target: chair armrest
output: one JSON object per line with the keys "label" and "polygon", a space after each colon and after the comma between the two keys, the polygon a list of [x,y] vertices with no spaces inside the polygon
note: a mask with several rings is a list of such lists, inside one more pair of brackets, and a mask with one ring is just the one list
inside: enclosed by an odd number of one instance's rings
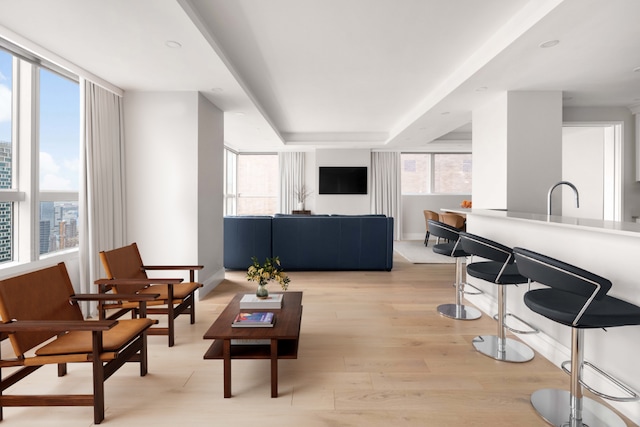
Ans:
{"label": "chair armrest", "polygon": [[151,301],[157,299],[161,294],[127,294],[117,293],[109,294],[99,293],[97,294],[77,294],[71,297],[72,300],[79,301],[106,301],[123,300],[135,302],[136,301]]}
{"label": "chair armrest", "polygon": [[182,278],[149,278],[147,279],[99,279],[94,282],[94,284],[101,285],[140,285],[163,284],[177,284],[182,282],[185,280]]}
{"label": "chair armrest", "polygon": [[79,321],[67,320],[52,321],[44,320],[23,320],[19,321],[12,321],[8,323],[0,324],[0,332],[12,333],[13,332],[54,332],[77,331],[102,331],[109,330],[119,322],[116,320],[101,320],[93,321],[77,320]]}
{"label": "chair armrest", "polygon": [[195,282],[195,270],[199,270],[203,269],[203,265],[170,265],[166,266],[156,265],[144,265],[140,268],[143,270],[186,270],[190,271],[190,277],[189,282]]}
{"label": "chair armrest", "polygon": [[145,270],[198,270],[203,269],[203,265],[178,265],[168,266],[156,265],[158,266],[150,265],[143,265],[141,268]]}

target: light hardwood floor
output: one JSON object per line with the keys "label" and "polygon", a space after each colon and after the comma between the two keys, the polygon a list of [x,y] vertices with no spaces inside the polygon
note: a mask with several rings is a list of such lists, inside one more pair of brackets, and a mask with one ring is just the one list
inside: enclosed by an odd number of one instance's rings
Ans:
{"label": "light hardwood floor", "polygon": [[[514,364],[495,361],[475,351],[470,343],[475,335],[495,333],[497,323],[487,315],[476,321],[457,321],[442,317],[436,311],[437,305],[454,301],[453,275],[455,266],[451,264],[413,265],[396,256],[392,272],[291,272],[291,290],[304,291],[299,359],[279,361],[279,398],[270,398],[269,361],[241,360],[232,362],[232,399],[223,399],[222,361],[202,359],[211,342],[202,339],[204,332],[236,292],[254,292],[254,284],[246,281],[243,272],[228,272],[227,279],[197,305],[197,323],[190,326],[187,317],[178,318],[176,346],[168,349],[165,337],[149,336],[149,375],[139,378],[137,365],[125,366],[106,382],[106,418],[102,426],[208,426],[219,425],[275,427],[294,426],[541,426],[546,425],[530,406],[529,395],[537,389],[547,387],[567,388],[569,377],[539,355],[528,363]],[[51,408],[5,408],[3,426],[91,426],[93,415],[90,407],[55,407]],[[56,378],[55,367],[46,367],[14,387],[15,392],[46,393],[49,389],[61,394],[90,391],[90,366],[74,364],[65,378]],[[278,291],[277,285],[270,285],[271,291]]]}

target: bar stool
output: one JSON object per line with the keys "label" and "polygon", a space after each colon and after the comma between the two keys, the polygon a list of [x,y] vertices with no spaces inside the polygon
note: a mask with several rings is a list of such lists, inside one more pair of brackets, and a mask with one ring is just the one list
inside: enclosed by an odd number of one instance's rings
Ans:
{"label": "bar stool", "polygon": [[[511,249],[501,244],[479,236],[464,232],[460,232],[460,241],[465,252],[475,255],[490,261],[475,262],[467,265],[467,275],[474,277],[496,284],[498,288],[498,313],[497,317],[498,327],[498,335],[484,335],[475,337],[472,342],[477,351],[497,360],[511,362],[528,362],[534,357],[534,352],[526,345],[516,340],[506,337],[507,328],[505,322],[506,312],[506,286],[527,283],[528,279],[520,274],[514,262],[514,257]],[[517,319],[523,323],[529,325],[521,319]]]}
{"label": "bar stool", "polygon": [[459,230],[453,227],[435,220],[428,220],[430,233],[436,237],[446,239],[448,243],[439,243],[433,246],[433,252],[443,255],[454,257],[456,261],[456,272],[455,281],[456,293],[455,304],[442,304],[437,307],[438,312],[445,317],[461,320],[474,320],[481,317],[481,312],[475,308],[466,306],[462,304],[464,289],[464,284],[462,280],[462,271],[463,273],[462,260],[469,255],[459,246]]}
{"label": "bar stool", "polygon": [[[563,363],[562,368],[571,375],[570,390],[548,389],[538,390],[531,395],[531,402],[537,412],[548,422],[556,426],[626,426],[624,422],[619,416],[602,404],[583,396],[582,386],[601,397],[618,401],[638,401],[638,394],[624,384],[584,360],[584,328],[606,328],[629,325],[640,325],[640,307],[613,297],[606,295],[612,285],[610,281],[577,267],[523,248],[514,248],[514,253],[519,271],[526,277],[549,287],[549,288],[531,290],[524,294],[524,302],[533,311],[553,321],[571,327],[571,360]],[[582,377],[584,365],[591,367],[625,392],[627,396],[619,397],[611,396],[592,389],[585,384]],[[570,373],[566,367],[570,363]]]}

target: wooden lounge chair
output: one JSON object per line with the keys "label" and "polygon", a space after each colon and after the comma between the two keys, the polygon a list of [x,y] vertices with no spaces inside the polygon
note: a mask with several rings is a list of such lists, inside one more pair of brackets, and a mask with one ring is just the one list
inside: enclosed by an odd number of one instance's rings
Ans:
{"label": "wooden lounge chair", "polygon": [[[100,251],[100,257],[108,279],[96,281],[100,288],[100,293],[105,293],[110,291],[114,293],[134,293],[138,294],[153,293],[161,294],[157,300],[148,303],[148,313],[167,315],[167,327],[154,327],[149,330],[148,335],[168,335],[168,347],[173,346],[175,341],[174,319],[181,314],[190,314],[190,324],[195,324],[195,291],[203,285],[195,281],[195,271],[204,268],[200,265],[192,265],[182,266],[170,265],[154,266],[144,265],[136,243],[127,246],[107,251]],[[130,311],[135,315],[138,303],[123,301],[114,305],[102,304],[100,310],[100,318],[115,319]],[[150,270],[181,270],[190,272],[189,282],[181,283],[182,279],[149,278],[145,272]],[[108,309],[117,310],[107,315]]]}
{"label": "wooden lounge chair", "polygon": [[[103,298],[99,295],[75,295],[64,263],[0,281],[0,333],[3,339],[8,337],[16,357],[0,357],[0,368],[13,368],[10,374],[2,376],[0,383],[0,421],[3,407],[24,406],[94,406],[94,423],[99,424],[104,418],[104,382],[126,362],[138,362],[140,366],[140,376],[147,374],[146,330],[155,322],[144,317],[117,321],[113,320],[92,321],[83,318],[78,301]],[[58,364],[58,376],[65,376],[67,363],[90,362],[93,368],[93,394],[51,395],[5,395],[4,391],[46,364]],[[143,316],[146,310],[144,300],[156,299],[157,295],[146,295],[142,296],[122,295],[128,299],[138,298]]]}

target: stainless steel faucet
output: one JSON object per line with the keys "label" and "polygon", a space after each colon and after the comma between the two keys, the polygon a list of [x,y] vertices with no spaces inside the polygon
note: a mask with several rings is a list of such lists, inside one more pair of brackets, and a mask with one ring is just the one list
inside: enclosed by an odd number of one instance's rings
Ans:
{"label": "stainless steel faucet", "polygon": [[575,194],[576,198],[576,207],[579,208],[579,194],[577,189],[573,183],[566,181],[560,181],[552,186],[548,191],[547,204],[547,215],[551,215],[552,209],[552,194],[555,188],[561,185],[566,185],[572,188]]}

